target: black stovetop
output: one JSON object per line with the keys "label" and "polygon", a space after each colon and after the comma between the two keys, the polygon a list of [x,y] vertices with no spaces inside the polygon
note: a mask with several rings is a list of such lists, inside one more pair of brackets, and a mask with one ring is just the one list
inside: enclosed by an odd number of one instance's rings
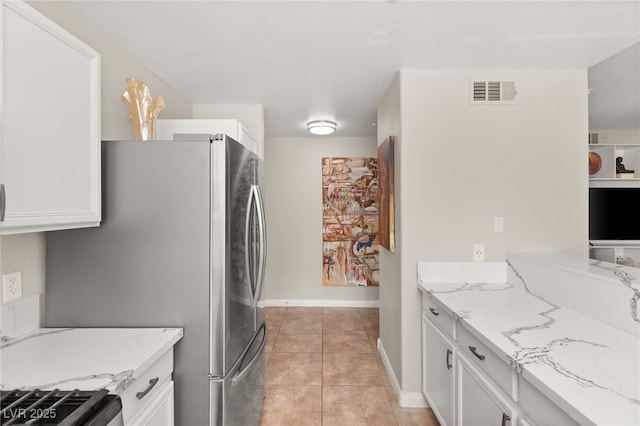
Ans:
{"label": "black stovetop", "polygon": [[106,389],[91,391],[62,391],[57,389],[44,391],[36,389],[34,390],[22,390],[0,391],[0,425],[36,425],[45,426],[56,425],[60,426],[91,425],[106,425],[121,412],[121,402],[119,397],[108,393]]}

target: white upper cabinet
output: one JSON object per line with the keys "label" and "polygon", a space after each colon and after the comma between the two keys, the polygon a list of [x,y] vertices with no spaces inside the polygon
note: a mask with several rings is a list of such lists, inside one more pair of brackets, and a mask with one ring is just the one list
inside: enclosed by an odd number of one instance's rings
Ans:
{"label": "white upper cabinet", "polygon": [[4,188],[4,218],[0,225],[0,234],[8,234],[94,226],[98,226],[101,218],[100,195],[100,58],[97,52],[40,13],[21,1],[3,0],[2,5],[2,50],[1,54],[2,114],[0,149],[0,183]]}
{"label": "white upper cabinet", "polygon": [[256,139],[240,121],[236,119],[159,119],[156,121],[155,138],[161,140],[173,140],[176,134],[215,134],[222,133],[234,139],[253,152],[261,156],[261,150]]}

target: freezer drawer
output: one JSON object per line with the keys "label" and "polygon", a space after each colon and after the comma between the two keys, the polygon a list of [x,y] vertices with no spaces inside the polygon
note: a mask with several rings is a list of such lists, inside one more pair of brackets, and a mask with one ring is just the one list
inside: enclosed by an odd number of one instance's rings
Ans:
{"label": "freezer drawer", "polygon": [[267,338],[266,324],[264,322],[258,329],[250,343],[239,359],[234,365],[228,375],[223,378],[212,378],[210,382],[210,424],[216,426],[257,426],[260,421],[264,398],[265,355],[264,350]]}

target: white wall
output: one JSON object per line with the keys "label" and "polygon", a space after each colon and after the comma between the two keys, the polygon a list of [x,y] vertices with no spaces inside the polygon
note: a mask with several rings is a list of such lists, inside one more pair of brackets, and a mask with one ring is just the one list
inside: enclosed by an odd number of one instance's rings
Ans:
{"label": "white wall", "polygon": [[[126,78],[135,77],[145,82],[150,88],[153,96],[162,95],[167,106],[160,113],[161,118],[191,118],[192,106],[190,102],[123,50],[116,46],[96,28],[87,24],[76,12],[63,2],[27,2],[35,8],[101,53],[101,131],[102,139],[130,139],[134,137],[132,124],[128,120],[128,106],[119,98],[126,88]],[[0,237],[0,270],[4,273],[21,270],[23,275],[23,292],[25,296],[41,294],[45,291],[45,241],[46,233],[34,233]]]}
{"label": "white wall", "polygon": [[101,57],[101,112],[102,140],[134,139],[133,124],[128,120],[129,110],[128,106],[121,100],[121,96],[127,87],[126,78],[135,78],[144,82],[149,88],[153,97],[161,94],[166,106],[159,112],[159,118],[192,118],[192,104],[188,100],[124,50],[117,46],[94,25],[89,23],[65,2],[51,1],[28,1],[29,4],[75,35],[100,53]]}
{"label": "white wall", "polygon": [[382,144],[389,136],[395,136],[394,149],[395,153],[394,158],[395,232],[395,252],[391,253],[385,249],[380,249],[380,287],[379,291],[380,305],[379,313],[380,321],[380,338],[383,343],[384,354],[393,370],[398,381],[402,371],[401,352],[401,335],[398,331],[398,327],[402,320],[401,315],[402,305],[401,292],[402,275],[401,262],[403,250],[403,233],[404,225],[401,219],[402,210],[404,206],[403,199],[403,176],[399,172],[402,168],[402,159],[400,153],[403,142],[401,122],[401,103],[400,80],[398,75],[388,90],[383,100],[378,106],[377,120],[378,138],[378,145]]}
{"label": "white wall", "polygon": [[2,266],[1,270],[3,274],[13,272],[18,270],[22,271],[23,290],[23,298],[44,293],[45,279],[45,265],[44,260],[45,246],[44,233],[32,233],[30,234],[22,234],[2,236],[0,240],[0,258]]}
{"label": "white wall", "polygon": [[[393,365],[403,393],[416,394],[420,393],[420,295],[416,285],[416,262],[421,261],[471,261],[473,243],[485,243],[486,261],[504,260],[507,252],[530,251],[559,251],[588,256],[587,155],[588,114],[587,107],[587,72],[582,70],[401,70],[400,75],[400,110],[388,112],[393,122],[400,115],[402,135],[396,151],[401,167],[396,172],[401,184],[397,218],[402,225],[398,252],[391,256],[400,256],[401,317],[395,324],[387,324],[382,314],[387,308],[387,300],[381,296],[381,342],[385,349],[396,344],[393,332],[401,336],[400,366]],[[515,80],[518,93],[516,105],[488,106],[469,105],[469,81],[473,79]],[[494,216],[504,216],[504,233],[493,233]],[[393,85],[384,99],[392,105],[398,95]],[[379,134],[380,142],[387,134]]]}
{"label": "white wall", "polygon": [[303,138],[268,138],[265,143],[265,186],[264,193],[268,240],[267,254],[268,258],[265,279],[267,304],[282,305],[287,302],[291,305],[343,306],[377,306],[378,287],[332,287],[322,286],[322,158],[336,156],[356,156],[377,157],[376,138],[307,137]]}

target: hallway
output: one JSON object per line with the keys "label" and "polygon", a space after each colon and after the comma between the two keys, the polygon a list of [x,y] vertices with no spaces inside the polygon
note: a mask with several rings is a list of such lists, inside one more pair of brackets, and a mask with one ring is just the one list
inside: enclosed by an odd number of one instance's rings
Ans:
{"label": "hallway", "polygon": [[353,426],[388,425],[407,426],[411,425],[438,426],[437,420],[430,408],[403,408],[399,406],[376,347],[379,327],[378,308],[372,308],[267,307],[266,312],[269,335],[266,348],[265,402],[260,426],[284,425],[288,426],[319,425]]}

